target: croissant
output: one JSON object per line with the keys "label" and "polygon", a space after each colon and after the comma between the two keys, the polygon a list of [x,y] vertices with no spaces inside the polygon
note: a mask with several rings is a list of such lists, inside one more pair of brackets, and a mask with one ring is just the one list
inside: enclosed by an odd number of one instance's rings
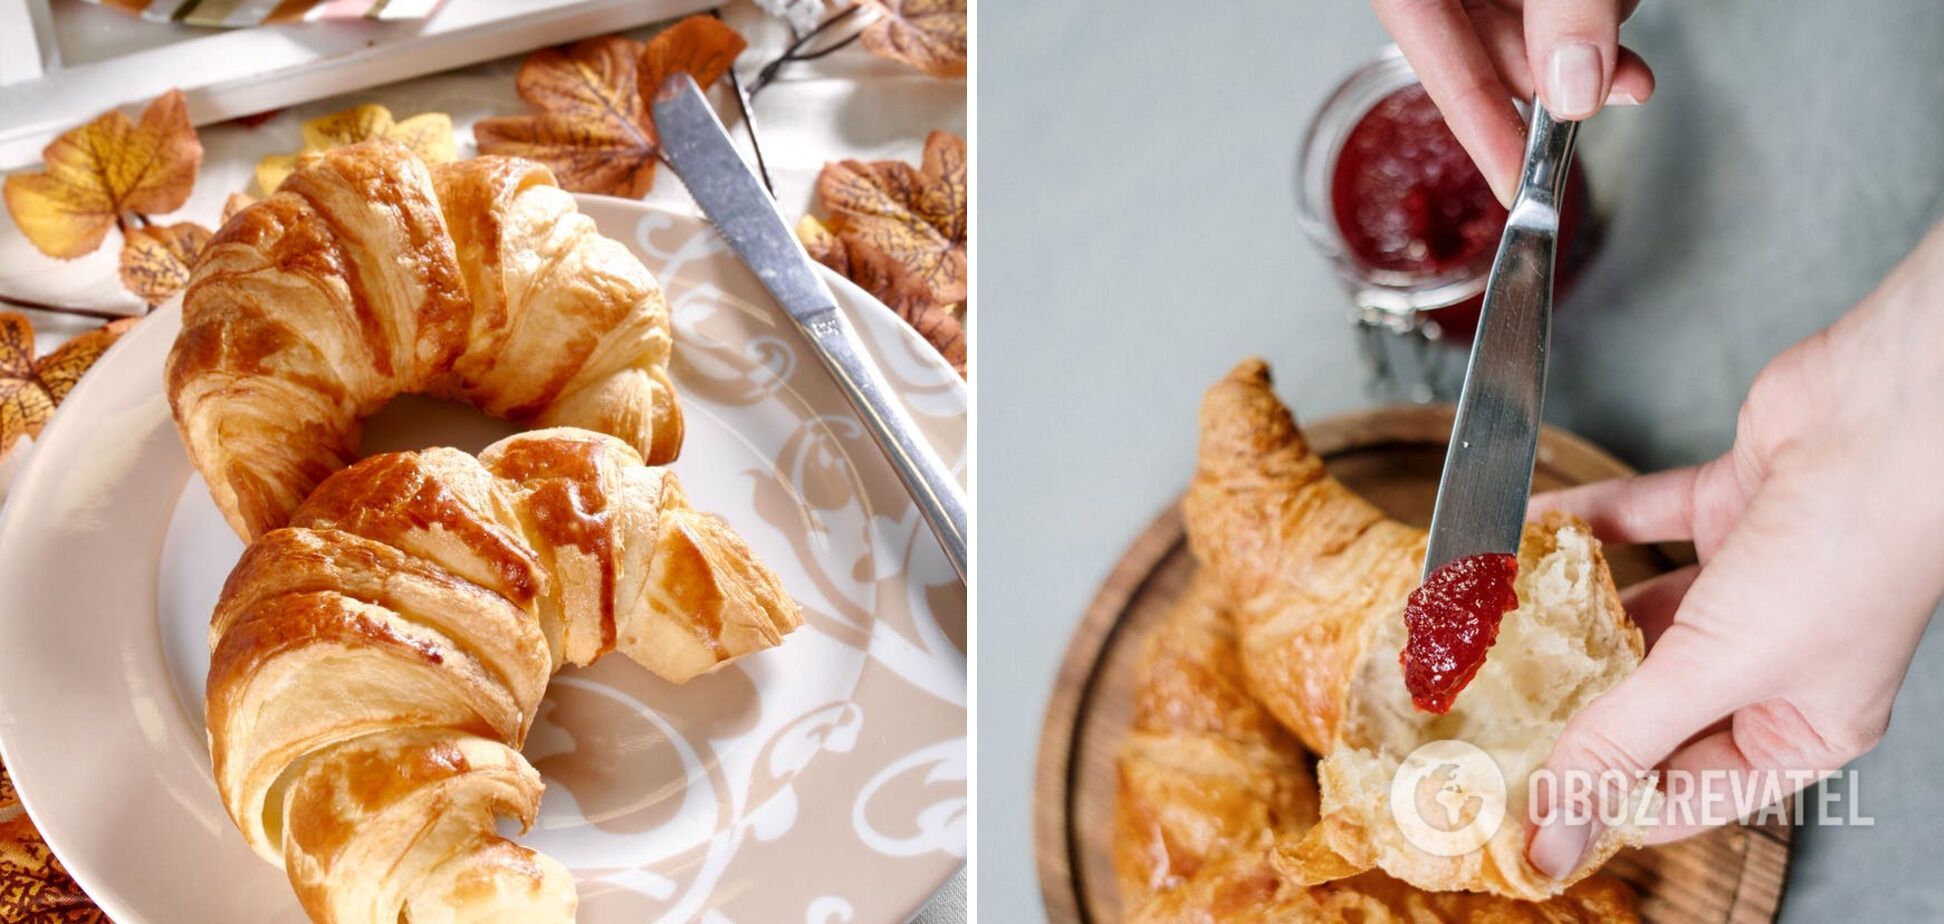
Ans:
{"label": "croissant", "polygon": [[577,903],[571,877],[557,862],[497,836],[498,816],[533,822],[542,786],[536,770],[518,753],[553,671],[617,650],[668,680],[681,682],[739,656],[774,646],[801,622],[797,607],[735,532],[689,505],[672,472],[645,466],[633,448],[611,436],[565,428],[517,434],[474,456],[450,448],[372,456],[328,477],[283,527],[256,538],[228,578],[212,617],[206,717],[217,787],[233,821],[259,855],[285,869],[303,906],[315,921],[349,924],[474,920],[571,921]]}
{"label": "croissant", "polygon": [[672,342],[667,308],[654,278],[622,244],[601,236],[544,166],[518,159],[486,157],[428,168],[395,141],[369,141],[308,159],[272,196],[237,213],[197,258],[183,301],[183,325],[167,363],[166,387],[179,433],[228,523],[247,541],[281,525],[322,479],[357,457],[361,420],[401,393],[424,393],[469,402],[487,413],[537,427],[576,426],[617,436],[655,465],[675,459],[683,425],[666,368]]}
{"label": "croissant", "polygon": [[1126,919],[1137,924],[1328,922],[1380,924],[1387,922],[1637,922],[1631,889],[1616,879],[1598,875],[1575,885],[1559,896],[1535,903],[1475,892],[1424,892],[1376,870],[1325,884],[1307,885],[1277,869],[1275,844],[1300,839],[1317,818],[1317,792],[1297,744],[1239,684],[1240,661],[1232,620],[1205,568],[1167,619],[1147,638],[1135,675],[1133,728],[1120,749],[1114,849]]}
{"label": "croissant", "polygon": [[1280,836],[1295,837],[1318,820],[1317,789],[1306,762],[1287,734],[1241,685],[1233,629],[1211,582],[1198,578],[1164,624],[1149,634],[1136,669],[1132,724],[1119,752],[1114,859],[1123,899],[1132,908],[1148,897],[1182,886],[1199,872],[1204,862],[1246,847],[1266,848]]}
{"label": "croissant", "polygon": [[[1201,410],[1202,433],[1198,468],[1182,507],[1192,547],[1234,611],[1243,678],[1257,698],[1319,756],[1323,818],[1299,843],[1277,845],[1277,869],[1300,883],[1323,883],[1377,867],[1422,889],[1483,891],[1521,899],[1545,899],[1589,874],[1622,846],[1640,843],[1645,831],[1631,823],[1607,827],[1579,868],[1561,882],[1545,876],[1524,859],[1528,782],[1573,714],[1637,667],[1644,651],[1640,633],[1623,611],[1598,542],[1584,523],[1558,513],[1528,525],[1518,557],[1517,608],[1506,614],[1490,657],[1448,713],[1436,716],[1414,709],[1398,662],[1405,635],[1403,604],[1416,583],[1425,550],[1425,533],[1390,519],[1327,474],[1285,406],[1274,397],[1266,364],[1250,359],[1209,390]],[[1486,751],[1503,777],[1505,819],[1482,846],[1449,857],[1428,852],[1405,835],[1389,808],[1390,787],[1405,757],[1426,742],[1460,740]],[[1636,807],[1655,798],[1651,783],[1641,782],[1629,796]]]}

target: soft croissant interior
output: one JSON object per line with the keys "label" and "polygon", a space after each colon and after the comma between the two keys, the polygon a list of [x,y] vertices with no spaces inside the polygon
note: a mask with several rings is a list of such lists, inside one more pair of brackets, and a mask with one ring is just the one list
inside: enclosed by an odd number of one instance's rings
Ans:
{"label": "soft croissant interior", "polygon": [[[1530,777],[1543,764],[1571,716],[1632,671],[1642,657],[1639,632],[1623,616],[1597,542],[1583,522],[1554,513],[1527,530],[1519,556],[1518,607],[1506,615],[1483,667],[1445,715],[1434,715],[1414,708],[1395,657],[1406,637],[1403,619],[1376,620],[1367,656],[1354,679],[1338,746],[1321,764],[1327,814],[1339,809],[1366,819],[1377,865],[1412,880],[1445,881],[1457,865],[1460,877],[1501,878],[1531,897],[1557,891],[1523,861]],[[1388,812],[1391,785],[1405,757],[1423,743],[1448,739],[1466,742],[1487,752],[1497,765],[1505,784],[1505,820],[1485,849],[1454,859],[1426,855],[1405,839]],[[1638,832],[1622,832],[1623,841],[1638,842]]]}
{"label": "soft croissant interior", "polygon": [[1126,921],[1144,924],[1242,924],[1246,922],[1356,922],[1360,924],[1460,922],[1637,922],[1630,889],[1611,877],[1593,876],[1546,902],[1526,902],[1478,892],[1425,892],[1375,869],[1332,882],[1306,885],[1277,871],[1276,843],[1301,837],[1317,820],[1317,788],[1301,748],[1242,686],[1231,615],[1204,571],[1164,623],[1148,636],[1135,670],[1132,727],[1119,748],[1114,857]]}

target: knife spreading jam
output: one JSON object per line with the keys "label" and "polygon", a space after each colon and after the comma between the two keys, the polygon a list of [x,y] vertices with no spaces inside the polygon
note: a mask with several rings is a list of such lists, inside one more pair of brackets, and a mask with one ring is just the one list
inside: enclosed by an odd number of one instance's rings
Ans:
{"label": "knife spreading jam", "polygon": [[1504,614],[1518,606],[1514,583],[1519,565],[1516,556],[1502,553],[1485,553],[1458,558],[1434,570],[1408,598],[1404,615],[1408,635],[1400,660],[1408,690],[1417,709],[1436,714],[1446,713],[1459,693],[1468,685],[1484,662],[1489,648],[1496,640]]}

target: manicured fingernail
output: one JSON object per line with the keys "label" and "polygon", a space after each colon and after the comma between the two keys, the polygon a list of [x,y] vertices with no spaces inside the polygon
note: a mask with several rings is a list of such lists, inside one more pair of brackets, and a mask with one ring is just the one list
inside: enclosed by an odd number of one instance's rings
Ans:
{"label": "manicured fingernail", "polygon": [[1594,837],[1596,821],[1589,819],[1582,820],[1554,816],[1538,829],[1531,841],[1527,853],[1530,860],[1542,873],[1556,880],[1565,879],[1577,868]]}
{"label": "manicured fingernail", "polygon": [[1621,106],[1640,106],[1643,102],[1631,92],[1623,89],[1615,88],[1609,95],[1606,101],[1606,105]]}
{"label": "manicured fingernail", "polygon": [[1575,120],[1590,116],[1598,105],[1603,68],[1599,50],[1591,43],[1571,43],[1555,47],[1551,53],[1548,66],[1546,98],[1552,114],[1562,119]]}

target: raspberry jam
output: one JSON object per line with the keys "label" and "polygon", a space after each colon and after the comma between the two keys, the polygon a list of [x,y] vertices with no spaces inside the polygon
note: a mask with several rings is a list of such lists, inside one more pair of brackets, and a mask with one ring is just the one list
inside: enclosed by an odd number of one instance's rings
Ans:
{"label": "raspberry jam", "polygon": [[[1384,60],[1352,76],[1320,116],[1304,158],[1329,158],[1314,175],[1305,167],[1304,208],[1312,220],[1331,225],[1323,240],[1362,301],[1396,310],[1402,304],[1434,324],[1430,329],[1437,338],[1462,345],[1472,341],[1482,303],[1482,291],[1508,215],[1427,94],[1400,61]],[[1587,210],[1591,195],[1578,161],[1569,168],[1560,217],[1559,247],[1555,269],[1555,297],[1563,296],[1598,244],[1598,229]]]}
{"label": "raspberry jam", "polygon": [[1518,569],[1517,559],[1511,554],[1487,553],[1458,558],[1438,568],[1409,596],[1404,615],[1408,636],[1400,658],[1407,688],[1417,709],[1443,715],[1484,663],[1487,652],[1496,639],[1503,616],[1518,605],[1513,583]]}
{"label": "raspberry jam", "polygon": [[1414,84],[1391,93],[1365,114],[1345,139],[1335,164],[1331,194],[1334,216],[1353,257],[1374,269],[1423,276],[1441,276],[1457,272],[1477,273],[1489,268],[1508,215],[1421,85]]}

